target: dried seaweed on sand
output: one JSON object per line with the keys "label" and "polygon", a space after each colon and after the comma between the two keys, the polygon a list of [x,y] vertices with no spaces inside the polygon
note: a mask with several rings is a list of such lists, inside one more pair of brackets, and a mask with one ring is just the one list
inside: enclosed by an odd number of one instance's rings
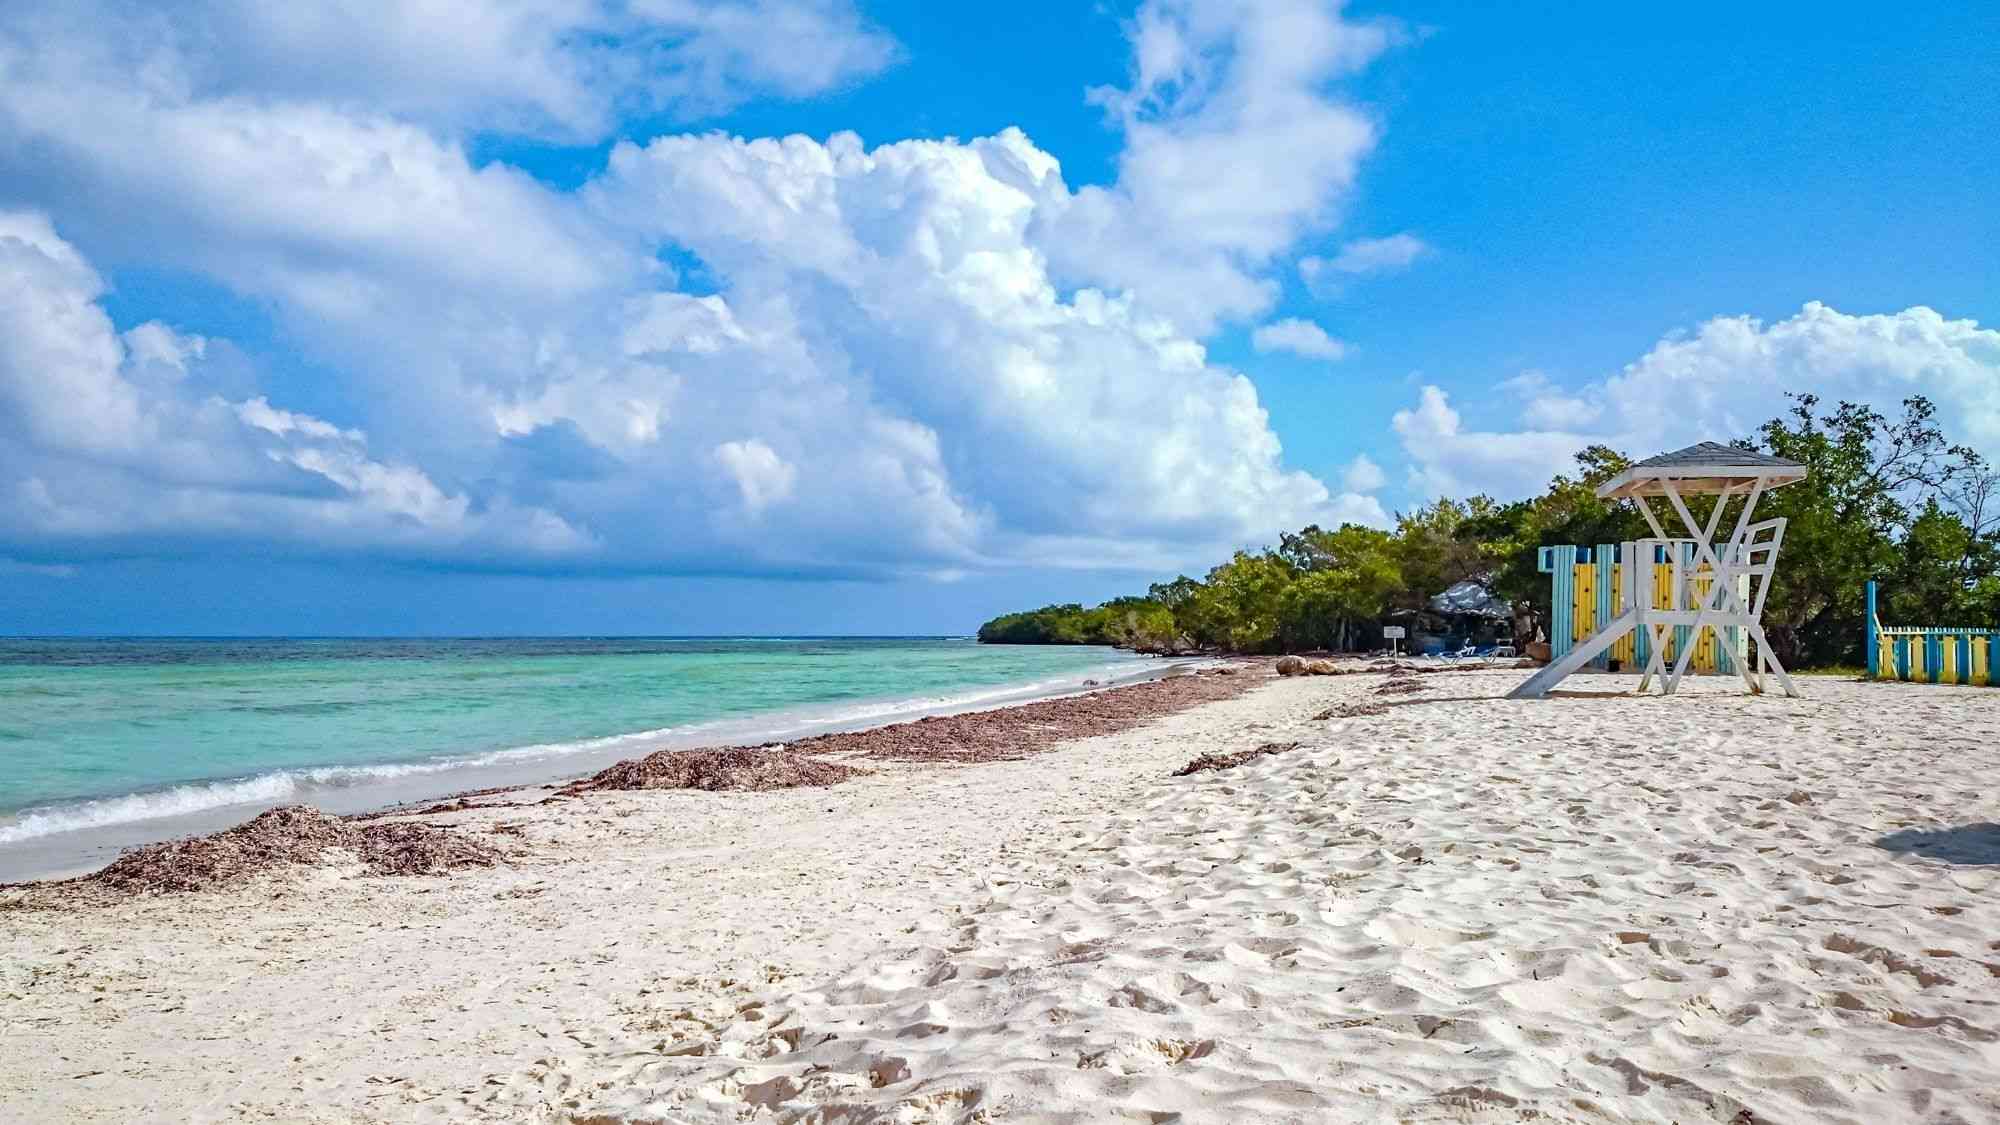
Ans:
{"label": "dried seaweed on sand", "polygon": [[321,863],[329,849],[344,849],[353,854],[371,875],[439,874],[456,868],[493,866],[503,854],[488,845],[433,825],[405,822],[360,825],[344,821],[307,806],[285,806],[267,811],[242,825],[218,833],[153,844],[130,850],[106,867],[78,881],[128,893],[184,892],[216,889],[245,883],[266,872]]}
{"label": "dried seaweed on sand", "polygon": [[710,791],[757,791],[833,785],[868,771],[826,759],[834,757],[896,761],[965,764],[1019,759],[1063,741],[1129,729],[1154,717],[1245,692],[1261,678],[1238,673],[1247,667],[1216,669],[1116,688],[978,712],[942,716],[761,746],[661,751],[640,759],[620,762],[558,791],[559,798],[606,790],[687,789]]}
{"label": "dried seaweed on sand", "polygon": [[1427,684],[1415,679],[1390,679],[1373,689],[1373,695],[1393,695],[1408,694],[1430,690],[1431,685]]}
{"label": "dried seaweed on sand", "polygon": [[1230,769],[1266,756],[1287,752],[1300,746],[1299,742],[1279,743],[1264,743],[1256,748],[1228,754],[1215,754],[1205,753],[1195,758],[1174,773],[1175,777],[1187,776],[1202,772]]}
{"label": "dried seaweed on sand", "polygon": [[935,717],[862,731],[824,735],[791,743],[791,748],[803,752],[829,754],[855,753],[870,759],[964,764],[1021,759],[1067,740],[1114,733],[1135,727],[1157,717],[1207,702],[1234,697],[1264,681],[1264,676],[1210,670],[1199,674],[1179,675],[1099,692],[1055,698],[989,711]]}
{"label": "dried seaweed on sand", "polygon": [[1325,709],[1313,716],[1314,720],[1325,721],[1340,718],[1353,718],[1386,714],[1389,708],[1385,703],[1369,701],[1355,701],[1336,705]]}
{"label": "dried seaweed on sand", "polygon": [[866,771],[812,757],[793,749],[770,747],[735,747],[731,748],[657,752],[642,758],[618,762],[593,776],[564,787],[563,794],[610,790],[687,789],[707,791],[761,791],[834,785]]}
{"label": "dried seaweed on sand", "polygon": [[502,853],[488,844],[441,827],[415,822],[400,821],[363,826],[360,853],[368,873],[380,875],[437,875],[463,868],[492,866],[502,858]]}

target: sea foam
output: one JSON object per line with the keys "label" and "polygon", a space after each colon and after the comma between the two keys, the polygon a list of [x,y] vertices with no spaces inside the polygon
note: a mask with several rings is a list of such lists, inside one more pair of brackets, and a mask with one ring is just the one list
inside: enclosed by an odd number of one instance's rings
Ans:
{"label": "sea foam", "polygon": [[267,806],[295,802],[311,803],[315,792],[359,787],[417,777],[630,748],[633,753],[677,746],[778,741],[828,731],[874,725],[1067,693],[1095,683],[1103,686],[1149,678],[1164,670],[1157,666],[1108,665],[1090,672],[949,693],[830,706],[823,704],[786,711],[594,738],[524,746],[477,754],[398,763],[282,769],[236,778],[184,783],[157,790],[34,806],[0,819],[0,846],[58,834],[110,828],[136,822],[194,815],[235,806]]}
{"label": "sea foam", "polygon": [[58,833],[103,828],[139,821],[195,814],[236,805],[269,804],[308,799],[313,791],[354,787],[406,778],[596,750],[627,742],[661,738],[669,731],[648,731],[573,742],[536,745],[475,755],[416,762],[278,770],[242,778],[183,784],[160,790],[26,808],[0,824],[0,845]]}

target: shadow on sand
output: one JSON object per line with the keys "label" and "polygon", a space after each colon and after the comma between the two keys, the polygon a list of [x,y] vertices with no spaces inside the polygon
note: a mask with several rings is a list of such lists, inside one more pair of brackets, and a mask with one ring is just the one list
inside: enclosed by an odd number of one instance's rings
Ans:
{"label": "shadow on sand", "polygon": [[[1543,700],[1511,700],[1504,690],[1490,694],[1474,695],[1432,695],[1420,694],[1375,696],[1377,701],[1391,707],[1404,707],[1428,704],[1465,702],[1512,702],[1528,704],[1539,703]],[[1548,693],[1547,699],[1599,701],[1624,700],[1672,699],[1678,703],[1693,699],[1705,701],[1727,700],[1736,697],[1719,695],[1683,696],[1667,696],[1656,693],[1640,694],[1634,691],[1620,691],[1616,692],[1556,690]]]}
{"label": "shadow on sand", "polygon": [[1930,830],[1907,829],[1886,835],[1876,841],[1877,846],[1893,852],[1906,852],[1949,863],[1973,865],[2000,864],[2000,823],[1975,823],[1956,827]]}

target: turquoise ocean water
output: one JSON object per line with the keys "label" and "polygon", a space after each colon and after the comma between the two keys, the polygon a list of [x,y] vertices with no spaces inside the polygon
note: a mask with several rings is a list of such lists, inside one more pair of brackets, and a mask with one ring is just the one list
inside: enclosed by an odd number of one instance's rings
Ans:
{"label": "turquoise ocean water", "polygon": [[64,836],[95,846],[159,838],[297,800],[348,810],[479,786],[567,776],[657,748],[771,739],[1042,695],[1158,670],[1158,663],[1100,648],[978,645],[970,640],[935,638],[571,638],[490,640],[0,639],[0,874],[65,861]]}

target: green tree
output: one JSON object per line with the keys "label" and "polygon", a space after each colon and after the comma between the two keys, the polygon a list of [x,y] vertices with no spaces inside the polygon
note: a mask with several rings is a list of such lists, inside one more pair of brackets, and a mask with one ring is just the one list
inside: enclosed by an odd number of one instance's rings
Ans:
{"label": "green tree", "polygon": [[1497,507],[1488,497],[1479,496],[1468,502],[1443,498],[1407,514],[1398,514],[1394,541],[1396,561],[1402,582],[1402,606],[1421,609],[1427,600],[1462,580],[1486,578],[1491,564],[1479,541],[1461,533],[1472,521],[1490,518]]}
{"label": "green tree", "polygon": [[1126,596],[1105,603],[1096,610],[1096,633],[1107,643],[1144,652],[1172,653],[1183,647],[1174,616],[1167,606],[1152,598]]}
{"label": "green tree", "polygon": [[[1537,547],[1563,544],[1594,545],[1645,537],[1650,529],[1633,504],[1599,500],[1596,489],[1631,465],[1623,452],[1595,444],[1576,453],[1574,470],[1554,476],[1542,496],[1503,504],[1484,496],[1438,500],[1399,517],[1393,533],[1349,524],[1330,531],[1315,525],[1281,535],[1273,549],[1238,552],[1199,581],[1184,574],[1149,587],[1146,597],[1117,598],[1090,609],[1065,603],[996,618],[980,628],[980,639],[1004,643],[1115,644],[1147,651],[1178,651],[1189,645],[1245,652],[1347,647],[1395,606],[1415,607],[1460,580],[1478,579],[1520,608],[1546,615],[1549,579],[1536,568]],[[1816,396],[1796,395],[1790,411],[1760,428],[1761,442],[1737,442],[1802,462],[1810,471],[1805,481],[1769,493],[1758,514],[1789,520],[1782,558],[1766,604],[1766,627],[1781,659],[1798,667],[1859,660],[1863,583],[1872,576],[1885,580],[1884,616],[1908,623],[2000,624],[2000,476],[1979,453],[1946,441],[1928,400],[1911,397],[1893,422],[1865,405],[1843,402],[1824,412]],[[1691,497],[1688,505],[1698,522],[1712,513],[1715,498]],[[1664,524],[1670,536],[1681,532],[1677,517]]]}
{"label": "green tree", "polygon": [[1923,624],[1987,624],[1996,621],[1991,595],[1996,567],[1994,541],[1976,534],[1958,513],[1947,509],[1934,497],[1917,512],[1894,554],[1894,561],[1885,576],[1886,599],[1881,609],[1892,621]]}
{"label": "green tree", "polygon": [[[1963,449],[1949,445],[1935,421],[1933,404],[1921,396],[1904,400],[1902,418],[1892,421],[1866,405],[1842,401],[1830,412],[1818,413],[1818,396],[1795,394],[1789,415],[1765,423],[1761,433],[1771,453],[1804,463],[1809,473],[1804,481],[1775,491],[1759,511],[1760,518],[1785,517],[1788,521],[1781,559],[1765,609],[1766,629],[1781,660],[1789,664],[1854,663],[1860,659],[1863,587],[1868,578],[1895,575],[1921,589],[1931,585],[1919,572],[1898,568],[1898,545],[1905,542],[1915,515],[1972,469]],[[1944,529],[1933,524],[1917,550],[1928,559]],[[1889,591],[1893,607],[1901,595],[1893,582]],[[1963,570],[1964,559],[1955,557],[1950,564]]]}
{"label": "green tree", "polygon": [[1278,646],[1277,629],[1283,595],[1296,574],[1291,566],[1273,552],[1253,553],[1238,551],[1229,562],[1212,569],[1204,583],[1208,599],[1206,628],[1214,642],[1238,652],[1270,652]]}
{"label": "green tree", "polygon": [[1387,532],[1348,523],[1331,534],[1312,527],[1299,535],[1310,539],[1314,566],[1286,587],[1279,606],[1278,640],[1286,650],[1351,648],[1358,623],[1379,619],[1390,607],[1392,598],[1404,588],[1393,539]]}

